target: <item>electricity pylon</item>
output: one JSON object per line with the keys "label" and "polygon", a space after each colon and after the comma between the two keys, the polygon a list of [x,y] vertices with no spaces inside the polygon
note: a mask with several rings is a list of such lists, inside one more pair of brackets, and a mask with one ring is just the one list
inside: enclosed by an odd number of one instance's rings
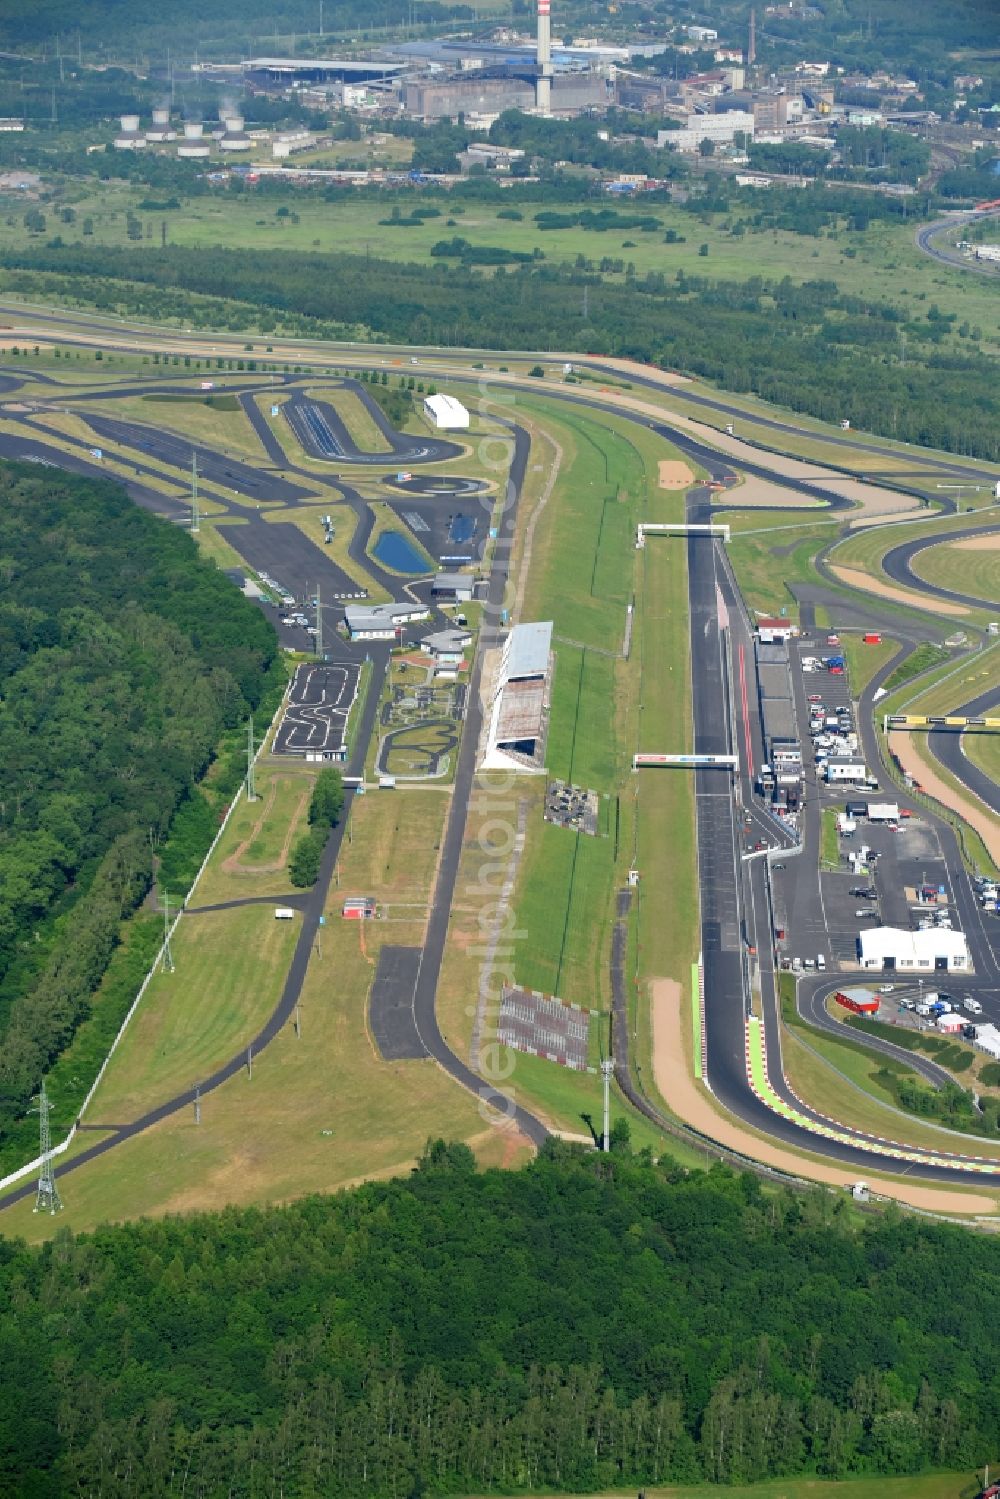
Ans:
{"label": "electricity pylon", "polygon": [[54,1214],[63,1207],[56,1184],[52,1166],[52,1159],[49,1116],[51,1107],[43,1079],[41,1085],[39,1099],[40,1139],[40,1168],[34,1212],[44,1211]]}

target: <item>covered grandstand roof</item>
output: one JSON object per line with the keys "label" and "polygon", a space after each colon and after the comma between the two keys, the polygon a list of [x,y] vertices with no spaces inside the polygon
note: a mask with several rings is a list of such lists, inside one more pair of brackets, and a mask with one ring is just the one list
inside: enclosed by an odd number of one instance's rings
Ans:
{"label": "covered grandstand roof", "polygon": [[522,624],[515,626],[508,639],[506,677],[509,682],[518,678],[544,675],[548,666],[553,625],[551,621]]}

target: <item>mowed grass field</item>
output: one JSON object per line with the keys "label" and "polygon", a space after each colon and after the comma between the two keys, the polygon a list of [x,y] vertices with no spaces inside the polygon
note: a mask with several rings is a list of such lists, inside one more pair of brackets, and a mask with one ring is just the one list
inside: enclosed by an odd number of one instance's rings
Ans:
{"label": "mowed grass field", "polygon": [[813,563],[816,553],[837,536],[838,522],[803,523],[775,520],[770,525],[764,515],[740,517],[727,515],[723,518],[733,526],[728,552],[742,592],[750,608],[765,614],[775,614],[785,607],[791,617],[797,617],[797,605],[789,583],[815,581]]}
{"label": "mowed grass field", "polygon": [[994,536],[969,537],[965,541],[947,542],[929,548],[917,554],[912,563],[914,572],[934,585],[982,599],[995,613],[1000,614],[1000,528]]}
{"label": "mowed grass field", "polygon": [[278,1001],[300,926],[300,919],[276,921],[271,905],[264,904],[183,916],[172,943],[175,972],[157,972],[118,1048],[88,1111],[88,1123],[127,1123],[198,1082],[250,1042]]}
{"label": "mowed grass field", "polygon": [[[354,803],[350,840],[344,843],[338,877],[328,897],[321,949],[314,947],[302,994],[298,1035],[292,1020],[254,1062],[252,1079],[243,1072],[203,1099],[201,1123],[196,1126],[191,1109],[182,1111],[61,1181],[66,1210],[57,1220],[32,1216],[28,1202],[4,1215],[3,1231],[38,1240],[65,1226],[79,1232],[111,1219],[218,1208],[228,1203],[280,1201],[309,1192],[334,1190],[373,1177],[407,1171],[432,1135],[469,1142],[482,1165],[517,1165],[529,1153],[523,1141],[485,1122],[476,1099],[429,1060],[387,1063],[377,1054],[368,1029],[368,993],[382,943],[420,945],[449,796],[430,790],[366,797]],[[342,898],[351,893],[372,893],[386,912],[386,919],[360,924],[341,919]],[[298,930],[298,923],[275,923],[270,907],[247,907],[274,928]],[[231,953],[241,934],[232,931],[225,947]],[[190,924],[213,921],[215,916],[191,917]],[[134,1053],[137,1066],[143,1067],[143,1046]],[[100,1137],[81,1137],[84,1147]]]}
{"label": "mowed grass field", "polygon": [[344,423],[350,435],[360,450],[367,453],[389,453],[389,446],[383,434],[367,409],[354,391],[331,386],[309,390],[308,395],[333,407]]}

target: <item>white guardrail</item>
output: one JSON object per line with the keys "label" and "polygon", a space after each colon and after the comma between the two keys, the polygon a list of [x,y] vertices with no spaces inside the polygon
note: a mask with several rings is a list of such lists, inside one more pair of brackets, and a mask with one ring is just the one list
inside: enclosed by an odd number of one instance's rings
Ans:
{"label": "white guardrail", "polygon": [[[241,798],[246,792],[246,779],[237,790],[179,910],[142,983],[78,1112],[77,1117],[65,1139],[52,1147],[49,1153],[50,1159],[64,1154],[74,1139],[79,1123],[92,1099],[116,1050],[163,959],[164,950],[173,936],[183,914]],[[43,1157],[39,1156],[0,1180],[0,1192],[37,1171],[42,1165]],[[269,740],[285,708],[291,684],[290,680],[270,725],[254,757],[255,765]]]}

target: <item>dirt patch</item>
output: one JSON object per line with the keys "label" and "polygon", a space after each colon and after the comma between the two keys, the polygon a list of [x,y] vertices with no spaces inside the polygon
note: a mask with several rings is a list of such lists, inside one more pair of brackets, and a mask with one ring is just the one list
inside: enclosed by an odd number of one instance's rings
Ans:
{"label": "dirt patch", "polygon": [[[720,1143],[752,1158],[805,1179],[845,1187],[851,1179],[849,1166],[825,1165],[758,1138],[729,1117],[719,1113],[702,1086],[694,1081],[685,1058],[682,1031],[682,991],[680,983],[666,979],[653,979],[650,985],[652,1016],[654,1083],[676,1115]],[[997,1202],[991,1197],[941,1188],[891,1181],[871,1173],[869,1179],[877,1183],[878,1192],[928,1211],[965,1214],[991,1214],[997,1212]]]}
{"label": "dirt patch", "polygon": [[979,834],[995,864],[1000,865],[1000,828],[996,818],[985,804],[968,791],[963,796],[942,780],[919,753],[910,733],[895,731],[888,734],[888,746],[906,774],[910,775],[928,794],[942,805],[955,812]]}
{"label": "dirt patch", "polygon": [[659,460],[659,488],[667,490],[681,490],[686,488],[694,482],[694,474],[686,462],[673,460]]}
{"label": "dirt patch", "polygon": [[304,806],[310,794],[308,788],[304,788],[289,823],[278,859],[270,864],[253,865],[250,871],[242,864],[243,856],[259,834],[272,808],[276,795],[276,783],[272,781],[259,817],[247,838],[243,840],[221,866],[223,871],[228,874],[247,872],[268,874],[282,872],[286,867],[291,844]]}
{"label": "dirt patch", "polygon": [[967,551],[1000,551],[1000,533],[991,534],[965,538],[961,540],[942,543],[956,550]]}
{"label": "dirt patch", "polygon": [[749,507],[824,511],[830,509],[823,500],[785,487],[779,483],[755,476],[745,477],[742,483],[718,497],[718,501],[728,506],[743,508]]}
{"label": "dirt patch", "polygon": [[942,600],[935,597],[882,582],[862,570],[831,564],[831,570],[836,577],[850,586],[871,594],[937,614],[952,616],[966,616],[971,612],[967,607]]}

